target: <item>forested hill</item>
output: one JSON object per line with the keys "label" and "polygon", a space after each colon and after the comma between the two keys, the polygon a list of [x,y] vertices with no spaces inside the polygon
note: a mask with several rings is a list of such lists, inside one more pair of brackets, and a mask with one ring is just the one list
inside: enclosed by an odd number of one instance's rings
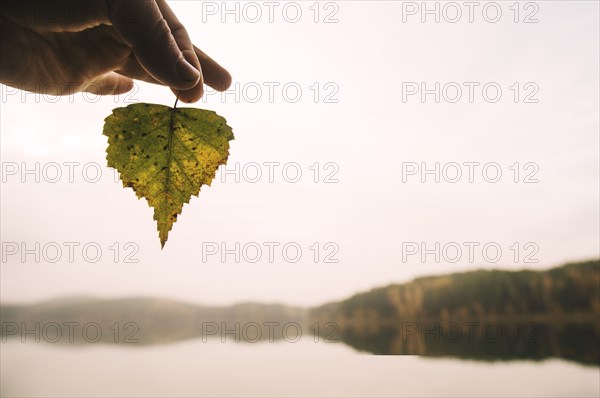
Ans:
{"label": "forested hill", "polygon": [[482,270],[419,278],[407,283],[392,285],[357,294],[345,300],[316,307],[311,310],[311,319],[323,321],[334,321],[342,325],[348,322],[368,323],[395,320],[435,320],[444,321],[466,319],[513,319],[524,317],[529,319],[592,320],[600,317],[600,259],[568,264],[545,271],[524,270],[520,271]]}

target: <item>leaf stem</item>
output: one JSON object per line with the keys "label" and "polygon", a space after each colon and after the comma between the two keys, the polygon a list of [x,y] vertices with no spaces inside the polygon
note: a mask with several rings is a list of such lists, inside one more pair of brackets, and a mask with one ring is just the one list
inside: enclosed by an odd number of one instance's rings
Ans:
{"label": "leaf stem", "polygon": [[178,91],[178,92],[175,103],[173,107],[173,109],[176,109],[177,104],[179,99],[180,93],[180,91]]}

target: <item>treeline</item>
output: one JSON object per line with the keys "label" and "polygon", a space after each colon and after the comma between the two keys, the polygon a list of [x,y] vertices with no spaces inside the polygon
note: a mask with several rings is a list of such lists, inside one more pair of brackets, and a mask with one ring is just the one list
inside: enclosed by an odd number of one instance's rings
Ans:
{"label": "treeline", "polygon": [[568,264],[545,271],[524,270],[520,271],[483,270],[420,278],[408,283],[391,285],[355,295],[340,302],[326,304],[312,309],[310,313],[311,318],[321,322],[330,321],[343,325],[348,323],[383,324],[396,321],[433,320],[446,321],[466,319],[487,320],[501,319],[508,320],[524,318],[569,321],[598,319],[600,315],[600,259]]}

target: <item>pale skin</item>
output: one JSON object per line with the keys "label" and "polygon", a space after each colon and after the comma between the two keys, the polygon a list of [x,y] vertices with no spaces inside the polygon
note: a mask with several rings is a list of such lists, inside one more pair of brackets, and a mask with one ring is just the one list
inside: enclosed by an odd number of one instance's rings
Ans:
{"label": "pale skin", "polygon": [[66,0],[58,1],[30,0],[0,0],[0,83],[27,91],[56,95],[68,95],[75,92],[84,91],[102,95],[118,95],[133,89],[134,79],[167,86],[185,103],[197,102],[202,96],[205,84],[219,91],[227,90],[231,83],[231,76],[227,71],[192,43],[186,30],[164,0]]}

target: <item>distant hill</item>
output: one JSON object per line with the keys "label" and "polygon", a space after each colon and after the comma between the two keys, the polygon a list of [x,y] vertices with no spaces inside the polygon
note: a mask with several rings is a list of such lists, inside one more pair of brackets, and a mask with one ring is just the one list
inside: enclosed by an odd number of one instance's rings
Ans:
{"label": "distant hill", "polygon": [[[65,343],[69,325],[63,324],[74,322],[78,324],[75,335],[77,342],[85,342],[80,329],[90,324],[90,334],[94,335],[94,323],[98,325],[104,334],[99,341],[108,343],[121,342],[128,335],[139,344],[159,344],[200,337],[204,334],[213,338],[221,338],[221,332],[234,331],[227,335],[230,341],[236,339],[253,341],[259,332],[262,339],[280,339],[282,328],[273,326],[270,331],[263,323],[277,323],[282,326],[292,321],[304,325],[307,313],[306,309],[275,304],[243,303],[227,307],[213,307],[196,305],[173,300],[142,297],[104,300],[89,298],[64,298],[31,305],[3,305],[0,309],[0,319],[4,325],[9,322],[19,325],[19,332],[14,335],[20,337],[23,323],[29,330],[35,330],[36,322],[42,327],[53,322],[61,325],[63,337],[59,342]],[[119,335],[115,342],[115,322],[120,330]],[[260,325],[261,331],[257,332],[251,322]],[[2,332],[6,334],[7,328],[3,325]],[[34,335],[27,335],[29,341]],[[236,322],[239,326],[236,332]],[[244,330],[244,325],[250,329]]]}

